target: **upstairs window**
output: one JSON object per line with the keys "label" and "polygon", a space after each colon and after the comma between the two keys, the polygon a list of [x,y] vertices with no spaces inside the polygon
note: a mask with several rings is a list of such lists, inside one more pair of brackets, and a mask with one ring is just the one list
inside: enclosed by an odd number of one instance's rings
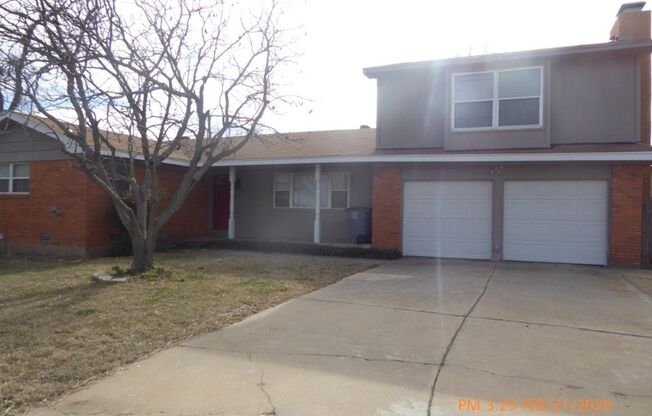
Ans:
{"label": "upstairs window", "polygon": [[[315,208],[315,178],[313,173],[280,173],[275,175],[274,186],[274,207],[279,208]],[[320,174],[320,206],[323,208],[347,208],[349,196],[349,176],[347,172],[329,172]]]}
{"label": "upstairs window", "polygon": [[452,122],[453,130],[513,128],[523,128],[540,127],[542,123],[542,67],[534,68],[512,69],[507,70],[475,73],[453,74],[452,101]]}
{"label": "upstairs window", "polygon": [[24,194],[29,193],[29,175],[30,173],[29,164],[25,163],[12,163],[8,164],[0,164],[0,193],[11,193]]}

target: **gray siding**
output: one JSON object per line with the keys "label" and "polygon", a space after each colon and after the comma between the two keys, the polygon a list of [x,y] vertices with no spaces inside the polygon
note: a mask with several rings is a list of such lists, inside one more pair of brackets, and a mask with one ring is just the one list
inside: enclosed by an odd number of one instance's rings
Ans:
{"label": "gray siding", "polygon": [[473,180],[488,180],[493,182],[492,223],[492,242],[493,250],[492,259],[498,261],[502,260],[503,234],[503,209],[504,181],[509,180],[596,180],[600,179],[610,181],[611,171],[609,164],[595,164],[570,163],[566,164],[537,164],[479,165],[457,165],[453,166],[449,164],[429,165],[422,164],[406,165],[401,168],[402,181]]}
{"label": "gray siding", "polygon": [[[442,68],[416,69],[382,75],[378,80],[377,144],[379,148],[443,148],[450,150],[529,148],[548,147],[552,144],[623,143],[640,141],[640,74],[637,55],[621,53],[524,60],[502,63],[463,65]],[[453,73],[483,71],[531,66],[544,66],[543,128],[508,130],[487,130],[468,132],[452,132],[450,126],[451,109],[450,99],[451,77]]]}
{"label": "gray siding", "polygon": [[13,123],[0,131],[0,162],[14,162],[69,159],[61,149],[61,144],[54,139],[28,128]]}
{"label": "gray siding", "polygon": [[[280,172],[314,172],[314,166],[301,168],[293,167],[255,168],[238,168],[237,175],[239,182],[235,200],[236,238],[282,241],[313,241],[314,209],[273,208],[273,186],[274,174]],[[323,166],[321,171],[350,171],[350,207],[371,207],[372,179],[370,166],[349,165],[347,166]],[[348,225],[345,211],[341,209],[321,209],[322,241],[334,243],[348,242]]]}
{"label": "gray siding", "polygon": [[551,136],[553,144],[572,143],[594,143],[639,142],[640,97],[639,70],[636,57],[624,56],[619,58],[608,59],[588,58],[570,58],[554,62],[552,66],[551,100],[552,124]]}
{"label": "gray siding", "polygon": [[378,99],[377,144],[379,148],[434,148],[443,147],[444,143],[445,111],[445,97],[440,92],[444,90],[445,84],[445,78],[444,73],[435,69],[431,71],[422,71],[414,73],[402,73],[378,79]]}

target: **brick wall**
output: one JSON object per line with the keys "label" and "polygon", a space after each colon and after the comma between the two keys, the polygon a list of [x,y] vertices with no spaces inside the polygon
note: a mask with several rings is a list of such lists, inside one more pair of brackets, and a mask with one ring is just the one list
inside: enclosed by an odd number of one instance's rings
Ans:
{"label": "brick wall", "polygon": [[[71,168],[71,162],[66,160],[30,162],[30,195],[0,195],[0,232],[5,233],[5,242],[17,251],[30,251],[38,246],[41,252],[68,255],[84,255],[86,220],[86,200],[84,191],[86,178],[84,174]],[[61,211],[61,215],[52,215],[51,210],[54,206]]]}
{"label": "brick wall", "polygon": [[[210,233],[209,224],[209,189],[211,181],[208,175],[199,182],[188,196],[179,210],[173,216],[165,226],[163,232],[169,238],[185,238],[205,235]],[[166,205],[182,178],[184,172],[182,168],[171,167],[159,170],[159,179],[161,195],[161,205]]]}
{"label": "brick wall", "polygon": [[401,180],[400,167],[396,166],[375,166],[373,169],[373,203],[372,226],[372,245],[375,248],[392,249],[401,249],[400,235],[401,217]]}
{"label": "brick wall", "polygon": [[645,165],[612,165],[611,216],[610,264],[628,264],[637,265],[641,264],[642,246],[642,218],[643,198],[649,194],[649,167]]}
{"label": "brick wall", "polygon": [[[84,173],[74,168],[75,162],[70,160],[30,161],[30,195],[0,195],[0,232],[5,234],[4,244],[9,251],[70,256],[104,255],[110,252],[115,243],[111,241],[111,236],[119,233],[119,229],[110,219],[112,204],[103,190]],[[204,235],[210,232],[208,225],[209,195],[209,178],[204,178],[191,193],[180,209],[162,231],[170,238],[185,238]],[[183,170],[167,167],[160,170],[160,181],[164,204],[180,180]],[[61,215],[51,215],[52,206],[61,210]],[[49,236],[49,240],[42,241],[43,234]]]}

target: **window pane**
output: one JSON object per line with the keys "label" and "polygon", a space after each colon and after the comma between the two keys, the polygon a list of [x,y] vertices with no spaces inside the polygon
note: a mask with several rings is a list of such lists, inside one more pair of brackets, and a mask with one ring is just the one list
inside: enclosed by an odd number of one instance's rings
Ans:
{"label": "window pane", "polygon": [[9,165],[7,164],[0,164],[0,177],[8,178],[9,176]]}
{"label": "window pane", "polygon": [[454,77],[454,95],[455,101],[470,100],[480,100],[493,99],[493,73],[482,73],[476,74],[458,75]]}
{"label": "window pane", "polygon": [[348,177],[347,173],[333,173],[332,175],[331,173],[332,181],[332,189],[335,190],[347,190],[348,188]]}
{"label": "window pane", "polygon": [[326,208],[324,207],[328,207],[328,199],[331,179],[330,175],[326,175],[322,174],[320,177],[320,206]]}
{"label": "window pane", "polygon": [[333,191],[331,195],[332,198],[331,203],[331,207],[334,208],[347,208],[348,202],[348,192],[346,191]]}
{"label": "window pane", "polygon": [[0,192],[9,192],[9,180],[7,179],[0,179]]}
{"label": "window pane", "polygon": [[541,92],[541,68],[534,68],[536,69],[519,70],[499,72],[499,98],[519,97],[530,96],[539,96]]}
{"label": "window pane", "polygon": [[290,189],[290,175],[288,174],[280,174],[275,176],[275,190],[278,191],[289,191]]}
{"label": "window pane", "polygon": [[29,165],[27,164],[14,164],[13,167],[14,171],[13,172],[13,176],[16,177],[29,177]]}
{"label": "window pane", "polygon": [[123,195],[128,194],[131,190],[131,186],[130,182],[120,180],[115,183],[116,187],[116,189],[120,195]]}
{"label": "window pane", "polygon": [[300,207],[309,208],[315,206],[315,192],[314,175],[299,174],[294,176],[293,193],[293,207]]}
{"label": "window pane", "polygon": [[499,103],[499,126],[539,125],[539,98],[535,98],[533,99],[523,99],[501,100]]}
{"label": "window pane", "polygon": [[479,102],[459,103],[455,104],[454,128],[487,127],[492,127],[492,111],[493,102],[488,101],[486,102]]}
{"label": "window pane", "polygon": [[12,192],[29,192],[29,179],[14,179],[13,182],[13,187]]}
{"label": "window pane", "polygon": [[290,192],[288,191],[276,191],[275,194],[275,207],[289,207],[290,197]]}

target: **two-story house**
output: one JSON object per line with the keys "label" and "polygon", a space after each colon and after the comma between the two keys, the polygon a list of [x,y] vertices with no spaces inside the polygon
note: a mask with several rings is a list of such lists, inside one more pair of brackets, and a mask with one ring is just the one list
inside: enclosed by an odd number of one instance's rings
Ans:
{"label": "two-story house", "polygon": [[[165,229],[165,238],[218,237],[334,243],[349,242],[347,207],[372,207],[372,247],[399,250],[405,255],[416,256],[593,264],[640,264],[643,257],[642,206],[649,193],[650,137],[650,11],[643,11],[644,2],[622,6],[606,43],[388,65],[364,69],[364,75],[377,81],[377,129],[292,133],[289,138],[253,141],[231,158],[218,162]],[[107,218],[111,206],[96,186],[75,168],[60,148],[58,133],[38,118],[5,113],[0,143],[0,239],[8,251],[35,251],[74,255],[91,255],[109,252],[117,229]],[[169,159],[162,182],[173,185],[186,163],[182,154]]]}

